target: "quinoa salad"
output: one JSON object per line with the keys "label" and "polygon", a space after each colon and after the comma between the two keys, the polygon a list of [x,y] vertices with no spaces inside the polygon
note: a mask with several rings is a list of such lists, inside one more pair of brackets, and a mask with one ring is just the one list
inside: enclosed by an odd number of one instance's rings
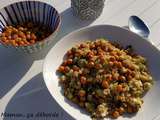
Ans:
{"label": "quinoa salad", "polygon": [[59,82],[64,92],[65,97],[86,110],[90,114],[93,119],[109,117],[113,118],[117,118],[122,115],[127,113],[129,114],[138,112],[141,107],[143,103],[142,98],[148,90],[152,87],[153,83],[153,79],[147,67],[147,62],[145,58],[133,52],[132,46],[128,46],[125,48],[121,47],[118,43],[112,43],[107,40],[103,39],[96,39],[98,40],[85,42],[76,45],[67,51],[65,60],[63,62],[59,67],[57,71],[60,73],[59,78]]}

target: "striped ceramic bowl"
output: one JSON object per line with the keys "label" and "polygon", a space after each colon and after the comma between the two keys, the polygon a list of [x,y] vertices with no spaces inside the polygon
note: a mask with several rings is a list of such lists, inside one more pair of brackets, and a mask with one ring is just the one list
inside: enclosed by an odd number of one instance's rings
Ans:
{"label": "striped ceramic bowl", "polygon": [[0,33],[2,32],[4,27],[10,25],[14,25],[18,23],[23,23],[28,21],[32,21],[34,23],[39,23],[43,25],[44,25],[52,30],[52,34],[48,37],[41,41],[31,45],[25,46],[20,46],[16,47],[9,45],[3,45],[7,47],[11,47],[16,49],[20,51],[23,51],[27,53],[30,53],[38,51],[47,46],[53,41],[58,31],[60,24],[60,16],[57,11],[54,7],[46,3],[37,1],[21,1],[23,2],[19,2],[11,4],[7,6],[0,10]]}

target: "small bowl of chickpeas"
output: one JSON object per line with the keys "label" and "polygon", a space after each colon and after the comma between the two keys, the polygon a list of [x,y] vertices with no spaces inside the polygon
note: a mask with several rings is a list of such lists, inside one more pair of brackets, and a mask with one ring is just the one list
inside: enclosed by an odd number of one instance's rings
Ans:
{"label": "small bowl of chickpeas", "polygon": [[46,3],[38,1],[20,1],[22,2],[17,2],[9,5],[5,7],[0,10],[0,43],[6,47],[16,48],[14,49],[28,53],[32,53],[40,50],[43,48],[47,47],[54,39],[59,29],[60,23],[60,16],[57,10],[52,6]]}

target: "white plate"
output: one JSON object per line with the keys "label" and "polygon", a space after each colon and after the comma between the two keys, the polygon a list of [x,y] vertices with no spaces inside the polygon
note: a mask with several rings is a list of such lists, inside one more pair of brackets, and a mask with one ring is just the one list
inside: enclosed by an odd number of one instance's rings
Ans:
{"label": "white plate", "polygon": [[74,118],[78,120],[89,120],[91,119],[89,115],[82,109],[81,109],[66,99],[65,98],[61,92],[61,88],[58,83],[58,78],[56,74],[56,71],[59,65],[62,63],[64,55],[65,55],[66,51],[76,44],[82,42],[86,40],[94,40],[97,38],[106,38],[112,41],[115,41],[119,43],[123,46],[132,45],[136,52],[146,57],[148,61],[149,69],[151,73],[155,80],[155,83],[151,90],[144,96],[144,103],[142,107],[139,112],[135,115],[131,116],[120,117],[116,120],[154,120],[160,113],[160,53],[148,40],[144,39],[137,35],[127,30],[123,29],[119,27],[108,25],[97,25],[99,26],[95,26],[79,30],[72,33],[68,35],[58,42],[50,51],[46,57],[44,64],[43,69],[44,80],[49,91],[52,96],[63,109],[67,112]]}

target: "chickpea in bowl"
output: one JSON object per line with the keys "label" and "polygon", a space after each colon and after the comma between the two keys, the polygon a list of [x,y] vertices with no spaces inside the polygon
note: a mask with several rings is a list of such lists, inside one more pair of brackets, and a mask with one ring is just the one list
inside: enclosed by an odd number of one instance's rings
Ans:
{"label": "chickpea in bowl", "polygon": [[8,47],[14,48],[17,50],[22,51],[28,53],[32,53],[40,50],[43,48],[48,46],[54,39],[59,29],[60,23],[60,16],[56,9],[53,6],[43,2],[37,1],[21,1],[7,6],[0,10],[1,14],[0,15],[0,43],[5,46]]}
{"label": "chickpea in bowl", "polygon": [[40,26],[37,24],[35,24],[31,22],[28,22],[21,25],[11,26],[6,26],[3,31],[0,35],[0,40],[3,44],[15,46],[24,46],[31,45],[37,42],[41,41],[46,38],[52,33],[51,30],[44,26]]}

